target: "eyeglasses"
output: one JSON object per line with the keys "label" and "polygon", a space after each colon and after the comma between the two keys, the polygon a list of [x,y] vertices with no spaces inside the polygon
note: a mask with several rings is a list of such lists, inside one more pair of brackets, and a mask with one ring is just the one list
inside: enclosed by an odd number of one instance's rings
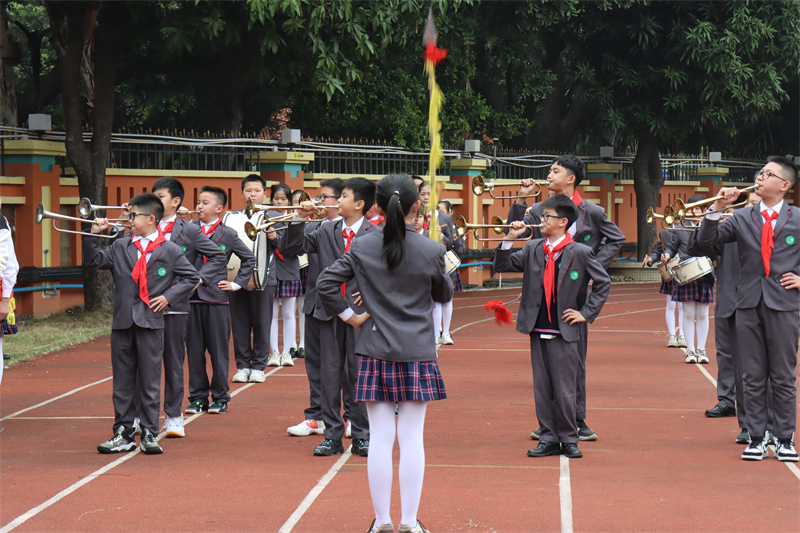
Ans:
{"label": "eyeglasses", "polygon": [[132,221],[134,220],[136,216],[151,216],[150,214],[137,212],[130,212],[128,216],[128,221]]}
{"label": "eyeglasses", "polygon": [[761,170],[758,175],[758,179],[759,178],[765,181],[773,177],[779,179],[783,181],[789,181],[771,172],[763,170]]}
{"label": "eyeglasses", "polygon": [[337,198],[337,197],[333,195],[329,195],[321,194],[316,197],[316,199],[318,202],[322,202],[328,199],[333,199]]}
{"label": "eyeglasses", "polygon": [[547,222],[549,218],[553,218],[558,219],[565,218],[567,217],[560,217],[556,215],[545,214],[541,214],[541,220],[542,224]]}

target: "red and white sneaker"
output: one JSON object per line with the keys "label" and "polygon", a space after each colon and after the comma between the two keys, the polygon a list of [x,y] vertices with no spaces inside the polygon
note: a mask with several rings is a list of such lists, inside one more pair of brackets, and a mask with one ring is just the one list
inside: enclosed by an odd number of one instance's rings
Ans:
{"label": "red and white sneaker", "polygon": [[314,434],[323,434],[325,429],[325,425],[323,421],[311,420],[306,420],[296,425],[288,428],[287,429],[287,433],[294,436],[308,436]]}

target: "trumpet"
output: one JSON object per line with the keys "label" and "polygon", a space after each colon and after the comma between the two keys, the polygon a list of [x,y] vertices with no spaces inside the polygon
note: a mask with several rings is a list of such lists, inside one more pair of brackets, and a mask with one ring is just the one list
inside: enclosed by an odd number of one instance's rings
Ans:
{"label": "trumpet", "polygon": [[[674,209],[675,217],[680,220],[683,220],[688,212],[694,208],[713,203],[725,197],[721,195],[719,195],[714,197],[688,204],[685,204],[680,198],[676,199],[673,207]],[[738,190],[740,194],[748,193],[752,190],[755,189],[757,185],[755,184]],[[735,205],[740,205],[743,203],[741,202]],[[743,201],[746,203],[747,199]]]}
{"label": "trumpet", "polygon": [[294,218],[294,214],[289,213],[271,218],[265,223],[258,226],[249,221],[245,221],[244,228],[245,234],[254,242],[260,232],[278,231],[271,226],[283,222],[298,222],[305,223],[318,222],[320,219],[298,219]]}
{"label": "trumpet", "polygon": [[654,212],[652,207],[647,209],[646,218],[646,224],[652,224],[658,219],[663,219],[664,223],[671,226],[676,218],[674,210],[672,206],[667,205],[664,210],[664,214],[662,215],[657,214]]}
{"label": "trumpet", "polygon": [[81,217],[85,219],[89,218],[95,211],[101,210],[116,209],[121,210],[124,208],[121,206],[112,206],[96,205],[92,204],[89,198],[84,197],[80,199],[78,206],[78,211]]}
{"label": "trumpet", "polygon": [[488,183],[480,176],[475,176],[472,181],[472,187],[473,193],[477,196],[482,195],[485,190],[489,190],[490,196],[496,199],[505,199],[528,198],[537,197],[541,192],[541,185],[535,183],[536,187],[537,187],[534,193],[530,195],[521,195],[497,197],[493,196],[493,191],[496,187],[511,186],[518,186],[515,184],[506,184],[498,185],[494,183]]}
{"label": "trumpet", "polygon": [[[244,212],[248,219],[257,211],[280,210],[296,210],[300,207],[293,205],[289,206],[275,206],[267,205],[255,206],[251,199],[248,199],[245,204]],[[338,208],[338,203],[337,205],[327,206],[319,206],[316,211],[317,217],[327,216],[327,208]],[[311,199],[309,194],[304,191],[299,198],[300,203],[308,201],[311,201],[316,204],[317,202]]]}
{"label": "trumpet", "polygon": [[[498,235],[503,234],[504,229],[513,227],[511,224],[505,224],[503,220],[498,216],[492,217],[492,224],[469,224],[466,220],[464,216],[459,216],[455,223],[455,233],[458,238],[465,237],[468,232],[480,229],[492,229]],[[507,240],[503,238],[485,238],[479,237],[476,232],[474,235],[475,239],[482,242],[487,241]],[[529,229],[538,227],[542,227],[541,224],[530,224],[525,227]],[[522,240],[526,241],[532,239],[532,232],[528,237],[514,240]]]}
{"label": "trumpet", "polygon": [[[57,231],[62,232],[102,238],[107,238],[111,239],[116,238],[116,235],[93,234],[80,231],[67,230],[59,228],[55,225],[55,220],[63,220],[84,223],[92,223],[92,221],[83,218],[73,217],[52,212],[45,210],[42,202],[37,207],[35,217],[35,221],[37,225],[41,225],[43,220],[48,219],[52,219],[53,228]],[[120,230],[127,228],[127,224],[112,223],[109,225]]]}

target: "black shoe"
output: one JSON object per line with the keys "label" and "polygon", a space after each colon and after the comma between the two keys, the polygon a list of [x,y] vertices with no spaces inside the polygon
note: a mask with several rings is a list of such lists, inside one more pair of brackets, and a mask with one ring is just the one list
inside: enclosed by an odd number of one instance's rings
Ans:
{"label": "black shoe", "polygon": [[110,454],[135,451],[136,445],[132,428],[126,428],[122,425],[116,429],[114,437],[103,443],[97,446],[98,452],[105,454]]}
{"label": "black shoe", "polygon": [[225,402],[214,401],[208,409],[208,414],[223,414],[227,412],[228,408],[228,404]]}
{"label": "black shoe", "polygon": [[597,434],[587,426],[584,420],[578,418],[577,422],[578,432],[578,436],[580,441],[593,441],[597,440]]}
{"label": "black shoe", "polygon": [[289,355],[293,358],[296,358],[296,350],[293,346],[289,351]]}
{"label": "black shoe", "polygon": [[369,441],[365,439],[355,438],[352,443],[351,450],[352,454],[362,457],[367,457],[369,449]]}
{"label": "black shoe", "polygon": [[530,437],[533,440],[539,440],[541,433],[541,428],[538,428],[531,432]]}
{"label": "black shoe", "polygon": [[552,442],[541,440],[537,448],[529,450],[527,453],[528,456],[533,457],[543,457],[553,455],[561,455],[561,445],[557,442]]}
{"label": "black shoe", "polygon": [[198,401],[192,401],[185,411],[186,414],[198,414],[209,411],[208,405],[202,402]]}
{"label": "black shoe", "polygon": [[562,454],[570,458],[582,458],[582,452],[578,448],[577,443],[562,443]]}
{"label": "black shoe", "polygon": [[719,402],[714,408],[705,411],[705,416],[711,418],[732,417],[736,417],[736,409],[721,402]]}
{"label": "black shoe", "polygon": [[10,355],[4,353],[3,356],[3,360],[10,360]]}
{"label": "black shoe", "polygon": [[341,440],[324,439],[322,443],[316,447],[313,453],[317,456],[331,456],[335,454],[340,454],[344,452],[344,449]]}
{"label": "black shoe", "polygon": [[305,351],[303,347],[300,347],[297,351],[295,356],[299,359],[305,357]]}
{"label": "black shoe", "polygon": [[158,443],[155,435],[147,428],[143,428],[142,433],[140,448],[143,453],[148,454],[160,454],[164,452]]}
{"label": "black shoe", "polygon": [[741,429],[741,430],[740,434],[736,437],[735,442],[738,444],[748,444],[750,439],[749,433],[747,429]]}

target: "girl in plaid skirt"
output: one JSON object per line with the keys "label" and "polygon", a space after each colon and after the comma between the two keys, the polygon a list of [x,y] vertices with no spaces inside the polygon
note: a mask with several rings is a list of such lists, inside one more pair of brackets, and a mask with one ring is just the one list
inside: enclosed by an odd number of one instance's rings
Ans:
{"label": "girl in plaid skirt", "polygon": [[[658,293],[666,295],[666,307],[665,314],[667,329],[669,333],[668,347],[685,347],[686,343],[683,326],[683,303],[673,299],[673,293],[677,282],[673,279],[666,281],[662,279],[661,286]],[[674,232],[665,228],[660,231],[658,241],[649,256],[645,258],[645,264],[651,265],[658,261],[662,261],[665,256],[664,242],[671,243],[671,237]],[[678,312],[678,335],[675,334],[675,315],[676,307]]]}
{"label": "girl in plaid skirt", "polygon": [[[297,319],[299,334],[299,340],[296,345],[293,337],[292,341],[292,348],[289,350],[291,355],[298,358],[305,358],[305,352],[304,348],[305,344],[305,315],[302,311],[304,305],[308,279],[308,261],[306,254],[299,256],[299,269],[301,286],[300,291],[300,295],[296,297],[295,313]],[[292,205],[300,206],[300,197],[305,191],[298,189],[293,192],[292,197]],[[296,349],[294,353],[291,352]]]}
{"label": "girl in plaid skirt", "polygon": [[[434,325],[437,330],[437,344],[453,345],[454,343],[450,334],[450,328],[453,310],[453,301],[451,300],[440,305],[437,302],[434,309]],[[451,227],[448,233],[454,237],[452,242],[446,236],[441,240],[448,250],[453,250],[459,255],[465,252],[466,248],[462,239],[455,238],[455,227],[451,223]],[[441,212],[450,216],[451,222],[454,215],[454,211],[451,203],[447,200],[440,200],[436,208]],[[463,292],[463,287],[460,276],[457,269],[450,276],[453,281],[454,287],[454,292]]]}
{"label": "girl in plaid skirt", "polygon": [[[19,268],[15,253],[9,225],[6,219],[0,215],[0,278],[2,278],[2,296],[0,299],[0,357],[2,357],[3,351],[3,337],[8,334],[13,334],[17,333],[17,327],[10,316],[13,316],[13,309],[10,309],[11,301],[13,297],[12,292],[16,279]],[[2,380],[3,366],[2,359],[0,359],[0,383]]]}
{"label": "girl in plaid skirt", "polygon": [[[368,459],[368,475],[375,516],[369,533],[393,531],[390,513],[393,467],[392,454],[396,436],[400,447],[400,466],[401,521],[398,532],[425,532],[417,517],[425,466],[423,434],[427,402],[446,398],[446,393],[437,362],[431,316],[434,301],[442,302],[452,299],[453,285],[444,268],[444,247],[418,234],[413,225],[420,204],[417,187],[406,175],[389,175],[377,184],[376,202],[385,220],[384,233],[372,233],[355,240],[351,249],[319,276],[317,286],[319,299],[327,313],[336,314],[355,327],[362,327],[355,350],[360,358],[353,400],[366,403],[370,428],[370,445]],[[341,297],[340,284],[355,278],[367,312],[360,315],[353,314]]]}

